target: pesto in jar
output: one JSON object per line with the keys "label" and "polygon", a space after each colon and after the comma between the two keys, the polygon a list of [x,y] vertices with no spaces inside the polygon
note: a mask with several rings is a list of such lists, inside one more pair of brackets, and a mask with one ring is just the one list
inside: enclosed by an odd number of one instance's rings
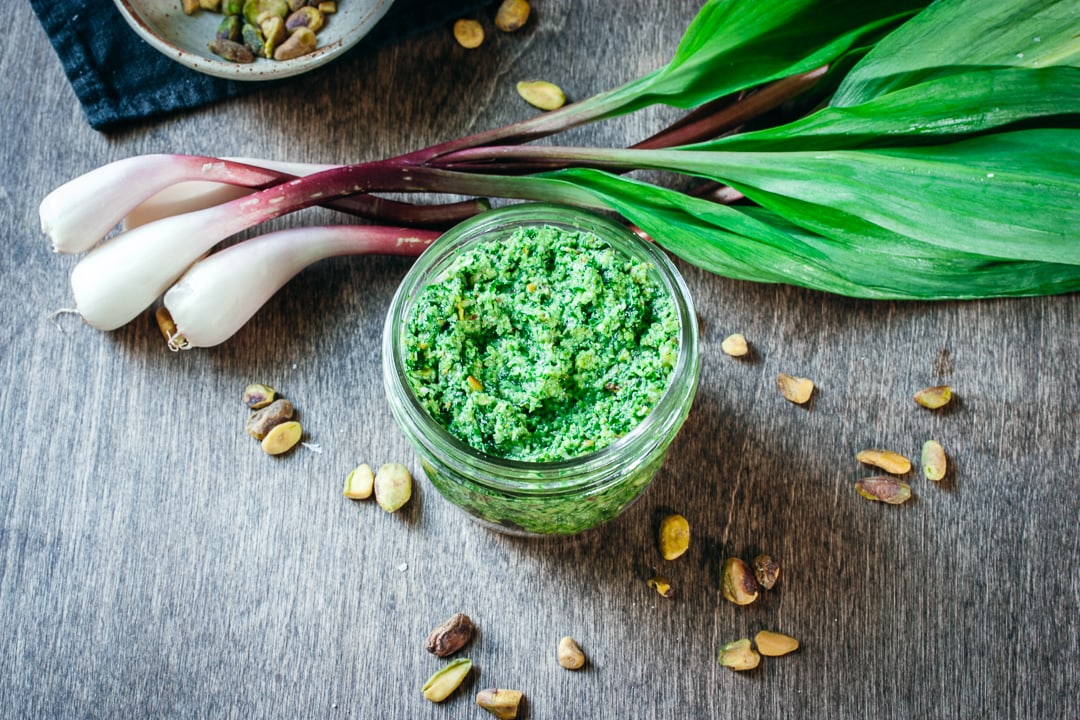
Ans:
{"label": "pesto in jar", "polygon": [[509,236],[463,250],[439,280],[421,289],[404,326],[405,371],[410,386],[426,411],[455,437],[491,456],[527,462],[563,461],[600,449],[632,430],[654,407],[666,389],[678,356],[680,324],[674,304],[648,263],[629,258],[592,233],[542,226],[523,226]]}

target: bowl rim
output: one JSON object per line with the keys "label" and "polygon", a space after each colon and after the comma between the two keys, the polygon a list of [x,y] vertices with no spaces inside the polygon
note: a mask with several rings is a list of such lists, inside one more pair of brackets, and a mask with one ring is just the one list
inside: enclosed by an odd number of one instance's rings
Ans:
{"label": "bowl rim", "polygon": [[[188,68],[209,76],[238,81],[254,81],[277,80],[295,76],[317,68],[335,59],[361,41],[382,18],[393,4],[393,0],[369,0],[372,6],[370,11],[344,36],[319,47],[312,53],[290,60],[241,64],[218,59],[183,48],[162,38],[130,0],[112,0],[126,22],[140,38],[162,54]],[[178,4],[175,9],[179,17],[186,17]]]}

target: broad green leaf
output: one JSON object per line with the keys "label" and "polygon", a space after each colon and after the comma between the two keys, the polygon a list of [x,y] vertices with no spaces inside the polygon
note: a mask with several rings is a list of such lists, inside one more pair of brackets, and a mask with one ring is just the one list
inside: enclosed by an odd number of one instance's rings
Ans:
{"label": "broad green leaf", "polygon": [[[731,184],[751,199],[785,214],[774,202],[777,197],[792,198],[858,218],[901,235],[945,248],[1010,259],[1080,264],[1080,129],[1038,129],[996,133],[936,146],[869,150],[831,150],[784,152],[729,152],[717,150],[623,150],[583,151],[572,157],[620,169],[647,168],[693,175]],[[794,224],[805,225],[804,217],[787,216]]]}
{"label": "broad green leaf", "polygon": [[1062,116],[1080,114],[1080,68],[1053,67],[1044,69],[1004,68],[979,69],[933,79],[880,96],[860,105],[847,107],[827,107],[792,123],[760,131],[737,134],[686,148],[769,151],[815,149],[835,149],[925,143],[930,138],[980,132],[1034,118],[1053,118],[1066,122]]}
{"label": "broad green leaf", "polygon": [[841,107],[861,104],[884,93],[923,82],[928,79],[979,67],[1015,67],[1038,68],[1080,65],[1080,8],[1075,0],[939,0],[881,40],[850,72],[835,94],[831,104]]}
{"label": "broad green leaf", "polygon": [[588,104],[604,108],[603,118],[634,111],[655,103],[690,108],[729,94],[777,79],[812,70],[831,62],[849,50],[863,43],[874,42],[928,3],[924,0],[879,0],[869,3],[862,0],[712,0],[705,4],[686,31],[673,58],[666,66],[616,89],[589,99]]}
{"label": "broad green leaf", "polygon": [[770,283],[785,283],[848,296],[875,299],[964,299],[1051,294],[1080,290],[1080,266],[1037,262],[1004,260],[975,253],[944,249],[877,228],[870,232],[865,222],[855,232],[838,232],[834,238],[821,236],[792,224],[768,209],[729,207],[658,186],[594,170],[573,169],[527,178],[538,183],[570,187],[590,194],[604,206],[624,216],[669,251],[696,266],[729,278]]}

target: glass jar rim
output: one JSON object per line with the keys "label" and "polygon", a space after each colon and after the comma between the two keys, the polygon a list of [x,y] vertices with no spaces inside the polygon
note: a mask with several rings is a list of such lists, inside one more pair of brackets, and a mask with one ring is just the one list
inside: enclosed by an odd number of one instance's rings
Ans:
{"label": "glass jar rim", "polygon": [[[690,292],[676,266],[657,245],[601,215],[575,207],[546,203],[523,203],[490,210],[459,223],[439,237],[420,255],[395,292],[386,318],[383,337],[383,370],[387,393],[403,402],[392,404],[394,414],[408,434],[432,450],[436,441],[441,452],[451,451],[456,461],[479,474],[475,482],[498,489],[525,493],[567,489],[580,490],[583,478],[600,487],[613,479],[605,470],[625,474],[626,463],[612,460],[628,452],[647,458],[654,446],[664,443],[671,425],[681,422],[682,407],[693,399],[697,387],[700,352],[696,312]],[[650,263],[650,271],[674,302],[679,323],[679,343],[677,359],[663,394],[648,414],[627,433],[605,447],[564,460],[539,462],[503,458],[480,451],[450,433],[423,408],[405,376],[403,357],[403,333],[397,331],[404,323],[412,299],[453,262],[454,256],[464,248],[490,240],[493,232],[511,231],[520,227],[544,225],[595,234],[623,254]],[[690,382],[677,382],[689,376]]]}

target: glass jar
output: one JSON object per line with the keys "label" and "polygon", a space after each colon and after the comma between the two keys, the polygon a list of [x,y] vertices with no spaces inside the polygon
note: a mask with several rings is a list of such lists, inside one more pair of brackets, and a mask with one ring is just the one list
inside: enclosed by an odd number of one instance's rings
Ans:
{"label": "glass jar", "polygon": [[[699,373],[699,341],[695,310],[687,288],[678,271],[660,248],[601,216],[574,208],[544,204],[520,204],[486,212],[462,223],[445,233],[420,256],[397,290],[386,318],[383,340],[383,379],[393,415],[418,455],[429,481],[448,500],[490,528],[519,535],[575,534],[616,517],[644,491],[663,462],[668,447],[685,420],[695,396]],[[414,302],[423,289],[438,280],[459,253],[474,245],[506,238],[523,226],[550,226],[561,230],[592,233],[632,259],[649,264],[652,277],[670,296],[679,322],[679,350],[666,389],[653,409],[629,432],[603,448],[566,460],[554,462],[524,462],[495,457],[474,449],[445,430],[420,404],[406,378],[404,359],[405,327]]]}

